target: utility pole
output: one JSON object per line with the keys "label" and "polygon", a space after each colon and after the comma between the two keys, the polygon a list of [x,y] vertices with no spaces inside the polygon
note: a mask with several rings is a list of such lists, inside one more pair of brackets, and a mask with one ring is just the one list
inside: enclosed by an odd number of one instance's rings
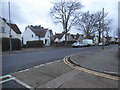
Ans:
{"label": "utility pole", "polygon": [[102,50],[104,50],[104,7],[102,10],[102,17],[103,15],[102,24]]}
{"label": "utility pole", "polygon": [[10,8],[10,1],[8,2],[9,10],[9,24],[10,28],[9,35],[9,41],[10,49],[10,53],[12,50],[12,41],[11,36],[12,38],[11,31],[11,21]]}

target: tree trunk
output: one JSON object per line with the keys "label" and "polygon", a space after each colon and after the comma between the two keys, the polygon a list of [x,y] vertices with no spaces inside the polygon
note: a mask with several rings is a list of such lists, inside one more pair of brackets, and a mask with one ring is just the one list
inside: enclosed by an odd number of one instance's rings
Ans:
{"label": "tree trunk", "polygon": [[98,42],[99,44],[101,41],[101,32],[99,30]]}
{"label": "tree trunk", "polygon": [[65,33],[65,45],[67,45],[67,33]]}

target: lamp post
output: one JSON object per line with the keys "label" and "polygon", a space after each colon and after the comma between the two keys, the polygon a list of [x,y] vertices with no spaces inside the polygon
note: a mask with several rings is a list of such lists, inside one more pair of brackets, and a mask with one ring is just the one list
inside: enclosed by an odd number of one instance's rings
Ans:
{"label": "lamp post", "polygon": [[10,1],[8,2],[9,10],[9,24],[10,28],[9,35],[9,41],[10,49],[10,53],[12,50],[12,41],[11,36],[12,38],[11,31],[11,22],[10,9]]}
{"label": "lamp post", "polygon": [[102,17],[103,15],[102,24],[102,50],[104,50],[104,7],[102,10]]}

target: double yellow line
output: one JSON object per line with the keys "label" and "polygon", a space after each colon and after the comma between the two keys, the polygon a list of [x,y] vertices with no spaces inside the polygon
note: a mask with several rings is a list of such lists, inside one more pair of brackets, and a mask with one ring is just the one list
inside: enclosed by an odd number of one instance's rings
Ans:
{"label": "double yellow line", "polygon": [[93,71],[79,66],[77,66],[68,61],[69,56],[67,56],[63,59],[64,61],[64,63],[73,68],[77,69],[81,71],[83,71],[87,73],[95,75],[106,78],[114,80],[120,80],[120,77],[114,76],[107,74],[102,73]]}

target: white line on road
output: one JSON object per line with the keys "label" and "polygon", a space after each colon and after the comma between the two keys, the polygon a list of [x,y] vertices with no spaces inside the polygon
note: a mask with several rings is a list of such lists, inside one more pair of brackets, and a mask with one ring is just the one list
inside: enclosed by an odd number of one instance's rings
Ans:
{"label": "white line on road", "polygon": [[28,69],[24,69],[26,70],[18,71],[19,72],[24,72],[30,70]]}
{"label": "white line on road", "polygon": [[9,78],[1,81],[0,80],[0,84],[7,82],[11,80],[13,80],[25,87],[31,89],[33,89],[33,87],[17,79],[17,78],[10,75],[4,75],[6,76],[1,76],[0,79],[7,78],[7,77]]}
{"label": "white line on road", "polygon": [[27,88],[31,89],[34,88],[29,85],[21,81],[14,77],[13,79],[17,82],[23,86]]}
{"label": "white line on road", "polygon": [[5,76],[0,76],[0,79],[8,77],[11,77],[11,75],[3,75]]}

